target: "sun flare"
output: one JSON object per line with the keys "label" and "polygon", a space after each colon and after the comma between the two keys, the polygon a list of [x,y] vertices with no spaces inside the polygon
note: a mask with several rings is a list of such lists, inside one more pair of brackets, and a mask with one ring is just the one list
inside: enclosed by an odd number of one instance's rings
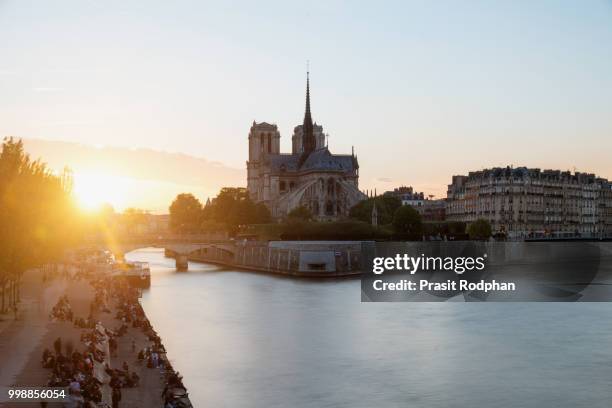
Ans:
{"label": "sun flare", "polygon": [[126,191],[126,184],[124,180],[119,177],[106,175],[87,173],[83,173],[74,175],[74,186],[73,190],[76,198],[80,206],[85,210],[91,211],[99,209],[105,204],[111,204],[115,209],[122,207]]}

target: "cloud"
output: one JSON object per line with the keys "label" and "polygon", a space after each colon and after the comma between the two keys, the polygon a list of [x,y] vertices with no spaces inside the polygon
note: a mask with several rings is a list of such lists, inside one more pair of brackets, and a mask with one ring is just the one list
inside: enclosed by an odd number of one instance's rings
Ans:
{"label": "cloud", "polygon": [[212,193],[224,186],[246,186],[246,173],[245,169],[232,168],[219,163],[181,153],[171,153],[139,148],[135,149],[107,146],[92,146],[71,142],[55,141],[36,139],[24,139],[26,150],[35,158],[39,157],[53,168],[61,170],[66,164],[76,172],[95,173],[131,178],[139,180],[153,180],[184,185],[197,185]]}
{"label": "cloud", "polygon": [[377,179],[377,181],[382,182],[389,182],[389,183],[393,181],[391,178],[385,177],[381,177]]}
{"label": "cloud", "polygon": [[168,206],[178,193],[188,192],[203,200],[207,197],[214,197],[223,186],[246,186],[246,170],[226,166],[221,163],[180,153],[171,153],[139,148],[134,149],[101,145],[93,146],[70,142],[35,139],[23,139],[26,150],[34,159],[39,158],[53,170],[59,173],[66,165],[74,171],[75,177],[120,180],[129,187],[129,192],[117,198],[119,210],[131,206],[162,213],[167,212]]}

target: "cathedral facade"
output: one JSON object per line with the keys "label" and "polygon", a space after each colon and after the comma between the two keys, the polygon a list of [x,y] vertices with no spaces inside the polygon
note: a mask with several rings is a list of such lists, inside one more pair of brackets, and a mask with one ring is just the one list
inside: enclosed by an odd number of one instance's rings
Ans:
{"label": "cathedral facade", "polygon": [[264,203],[270,210],[273,217],[277,219],[283,218],[293,209],[302,206],[308,208],[315,219],[321,221],[332,221],[348,216],[350,208],[367,197],[358,189],[359,167],[355,154],[345,155],[332,154],[326,145],[322,126],[312,122],[310,105],[309,79],[307,75],[306,104],[303,124],[295,127],[292,139],[292,153],[280,153],[280,134],[276,125],[263,122],[259,123],[253,122],[249,134],[249,158],[247,162],[247,186],[250,197],[253,201]]}

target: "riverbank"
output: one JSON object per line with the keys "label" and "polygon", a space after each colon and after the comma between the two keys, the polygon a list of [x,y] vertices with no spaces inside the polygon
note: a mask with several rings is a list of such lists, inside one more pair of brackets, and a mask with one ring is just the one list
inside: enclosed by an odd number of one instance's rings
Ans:
{"label": "riverbank", "polygon": [[[136,297],[131,301],[131,291],[120,290],[119,286],[78,275],[61,274],[43,282],[41,275],[38,271],[28,271],[23,281],[22,299],[16,321],[12,315],[2,315],[3,321],[0,326],[0,384],[4,386],[23,387],[47,386],[53,373],[64,382],[64,387],[73,376],[88,377],[82,381],[81,390],[85,393],[84,387],[91,385],[104,403],[112,405],[112,383],[121,390],[120,407],[162,407],[164,403],[162,396],[170,378],[174,373],[160,340],[148,321]],[[74,358],[82,355],[84,361],[88,356],[95,356],[89,369],[67,363],[59,364],[58,354],[51,352],[54,364],[43,368],[42,358],[44,350],[53,350],[57,338],[61,338],[61,354]],[[65,300],[71,319],[65,314],[50,318],[50,313],[61,297]],[[40,403],[4,403],[4,407],[40,407]],[[158,352],[159,364],[148,364],[145,355],[150,355],[152,350]],[[125,383],[127,378],[138,378],[137,385]],[[61,407],[62,403],[48,403],[49,407]],[[183,397],[184,406],[190,406],[188,399]],[[79,320],[90,318],[85,325]],[[78,319],[80,328],[75,324]]]}

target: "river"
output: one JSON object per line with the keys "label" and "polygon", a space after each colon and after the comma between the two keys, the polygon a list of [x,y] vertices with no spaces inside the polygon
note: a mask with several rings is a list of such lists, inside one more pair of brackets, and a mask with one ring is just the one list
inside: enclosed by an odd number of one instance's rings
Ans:
{"label": "river", "polygon": [[361,303],[359,279],[327,280],[306,280],[229,270],[202,263],[189,263],[189,272],[175,272],[173,260],[164,257],[162,249],[142,249],[127,254],[126,259],[150,262],[152,277],[151,288],[143,293],[142,304],[153,325],[161,336],[175,368],[181,372],[195,407],[368,407],[608,407],[612,405],[612,303]]}

